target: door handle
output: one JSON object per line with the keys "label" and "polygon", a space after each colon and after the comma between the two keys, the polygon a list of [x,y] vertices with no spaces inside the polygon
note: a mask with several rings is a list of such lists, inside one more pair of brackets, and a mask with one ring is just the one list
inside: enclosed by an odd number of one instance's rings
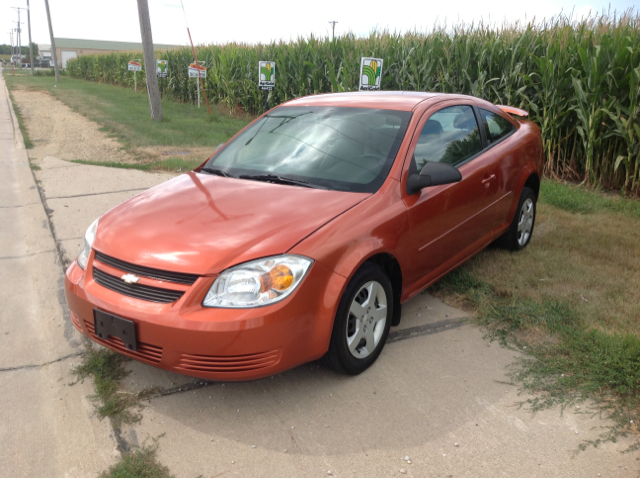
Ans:
{"label": "door handle", "polygon": [[486,187],[489,187],[491,181],[495,179],[496,178],[496,174],[492,174],[490,175],[484,179],[483,179],[481,183]]}

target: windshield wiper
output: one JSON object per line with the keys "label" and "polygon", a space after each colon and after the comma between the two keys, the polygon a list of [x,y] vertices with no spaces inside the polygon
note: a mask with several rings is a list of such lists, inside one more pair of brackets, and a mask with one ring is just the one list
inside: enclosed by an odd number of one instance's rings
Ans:
{"label": "windshield wiper", "polygon": [[268,174],[261,175],[241,175],[237,178],[252,180],[269,182],[274,183],[287,185],[300,186],[309,188],[328,189],[322,186],[311,184],[305,181],[301,180],[297,180],[276,175]]}
{"label": "windshield wiper", "polygon": [[200,171],[220,176],[225,177],[235,178],[236,177],[227,172],[222,170],[213,168],[203,167]]}

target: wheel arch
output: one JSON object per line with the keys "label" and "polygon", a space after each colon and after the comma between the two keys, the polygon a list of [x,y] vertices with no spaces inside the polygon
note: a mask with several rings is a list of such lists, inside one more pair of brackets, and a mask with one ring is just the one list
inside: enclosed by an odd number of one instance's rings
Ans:
{"label": "wheel arch", "polygon": [[532,189],[536,197],[536,201],[539,197],[540,185],[540,179],[537,173],[533,171],[526,180],[523,186]]}
{"label": "wheel arch", "polygon": [[358,269],[367,263],[373,263],[380,267],[388,276],[392,286],[393,294],[393,317],[391,323],[392,327],[399,325],[401,317],[401,308],[402,278],[402,273],[400,265],[396,258],[389,253],[378,253],[366,259]]}

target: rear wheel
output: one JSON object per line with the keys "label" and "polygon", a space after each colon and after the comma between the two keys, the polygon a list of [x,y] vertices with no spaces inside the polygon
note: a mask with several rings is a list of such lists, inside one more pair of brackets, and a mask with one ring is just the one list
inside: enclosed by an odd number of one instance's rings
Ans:
{"label": "rear wheel", "polygon": [[327,353],[321,360],[324,365],[339,372],[354,375],[361,373],[374,363],[385,344],[389,331],[393,314],[393,298],[390,280],[379,266],[367,262],[354,276],[349,283],[340,302],[335,320],[329,349]]}
{"label": "rear wheel", "polygon": [[536,210],[536,197],[534,191],[527,187],[523,187],[515,215],[509,228],[498,240],[499,245],[511,251],[518,251],[526,247],[530,240],[534,229]]}

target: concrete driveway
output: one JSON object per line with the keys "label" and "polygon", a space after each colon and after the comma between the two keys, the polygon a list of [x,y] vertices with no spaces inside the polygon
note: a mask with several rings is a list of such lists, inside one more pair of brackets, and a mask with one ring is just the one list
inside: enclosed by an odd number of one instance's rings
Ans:
{"label": "concrete driveway", "polygon": [[[155,386],[158,392],[145,403],[142,422],[121,432],[122,439],[134,447],[157,438],[160,445],[157,458],[177,476],[589,476],[625,477],[638,475],[638,453],[620,454],[634,441],[626,438],[581,452],[577,448],[584,440],[595,439],[608,422],[596,415],[551,409],[534,414],[517,404],[525,399],[514,385],[506,384],[506,372],[519,354],[484,340],[482,331],[464,321],[466,315],[424,292],[404,305],[402,324],[393,330],[385,350],[372,368],[357,377],[340,376],[311,363],[267,379],[244,383],[211,383],[168,372],[133,361],[128,363],[132,373],[122,382],[122,388],[133,392]],[[115,460],[116,439],[107,421],[97,421],[88,397],[92,392],[90,382],[69,387],[71,364],[81,348],[82,338],[71,326],[61,290],[62,268],[78,254],[85,229],[100,213],[171,176],[75,164],[50,157],[43,159],[34,179],[18,134],[6,119],[9,111],[5,99],[0,99],[0,134],[3,187],[0,193],[0,212],[3,228],[0,235],[4,309],[0,313],[0,332],[2,339],[0,413],[0,471],[17,476],[96,475]]]}

